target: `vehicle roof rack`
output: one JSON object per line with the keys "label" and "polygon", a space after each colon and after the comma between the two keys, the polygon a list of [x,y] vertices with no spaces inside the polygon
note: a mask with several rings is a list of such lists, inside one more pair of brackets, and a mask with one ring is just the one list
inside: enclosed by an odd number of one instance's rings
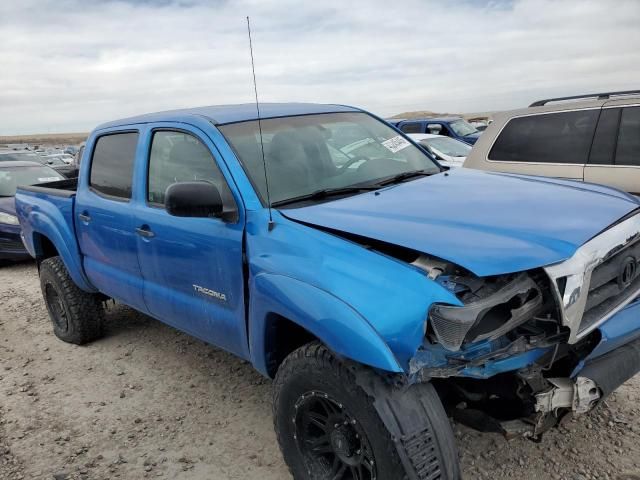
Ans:
{"label": "vehicle roof rack", "polygon": [[599,100],[605,100],[610,98],[613,96],[640,95],[640,90],[628,90],[630,91],[607,92],[590,94],[553,98],[535,101],[529,107],[543,106],[551,102],[565,101],[570,100],[574,100],[588,98],[596,98]]}

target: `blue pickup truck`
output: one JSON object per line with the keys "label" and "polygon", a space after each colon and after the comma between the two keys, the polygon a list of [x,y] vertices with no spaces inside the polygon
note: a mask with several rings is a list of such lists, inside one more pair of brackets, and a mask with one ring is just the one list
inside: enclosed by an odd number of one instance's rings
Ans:
{"label": "blue pickup truck", "polygon": [[587,413],[640,369],[640,205],[637,198],[608,187],[558,180],[460,169],[446,172],[408,138],[372,114],[348,106],[305,104],[264,104],[260,121],[253,105],[206,107],[144,115],[100,125],[87,140],[78,178],[18,189],[16,207],[27,249],[37,260],[44,299],[56,334],[63,341],[81,344],[101,337],[105,300],[116,300],[251,362],[260,373],[274,379],[273,420],[283,455],[295,479],[459,479],[460,471],[449,417],[482,430],[537,439],[566,415]]}
{"label": "blue pickup truck", "polygon": [[450,137],[470,145],[474,145],[482,133],[475,127],[461,117],[430,117],[421,119],[387,119],[387,122],[391,124],[403,132],[409,134],[435,134]]}

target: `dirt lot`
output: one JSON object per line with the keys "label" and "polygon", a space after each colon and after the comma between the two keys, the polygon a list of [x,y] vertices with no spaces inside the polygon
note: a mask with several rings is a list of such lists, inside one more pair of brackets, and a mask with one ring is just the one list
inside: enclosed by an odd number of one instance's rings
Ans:
{"label": "dirt lot", "polygon": [[[28,263],[0,268],[0,479],[133,479],[157,477],[175,479],[290,479],[278,450],[272,428],[270,382],[258,376],[247,363],[121,306],[110,310],[107,338],[83,348],[60,343],[52,334],[41,297],[35,267]],[[640,480],[640,376],[621,388],[603,408],[547,434],[539,444],[520,439],[508,442],[498,435],[477,433],[455,425],[466,479],[593,479]]]}

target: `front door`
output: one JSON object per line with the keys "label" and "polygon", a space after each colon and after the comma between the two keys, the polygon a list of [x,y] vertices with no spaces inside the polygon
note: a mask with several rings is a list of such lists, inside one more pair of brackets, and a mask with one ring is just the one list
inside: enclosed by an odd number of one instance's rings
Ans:
{"label": "front door", "polygon": [[97,138],[86,147],[92,151],[89,176],[81,178],[75,205],[75,224],[86,273],[92,284],[105,294],[138,310],[145,311],[146,307],[143,298],[143,284],[137,257],[137,239],[134,230],[132,212],[132,194],[133,174],[139,135],[137,131],[112,132]]}
{"label": "front door", "polygon": [[[204,134],[196,129],[186,130],[183,125],[178,129],[162,126],[148,131],[146,142],[149,148],[146,187],[137,199],[134,223],[137,232],[138,258],[144,281],[144,298],[150,313],[157,318],[208,342],[222,347],[240,356],[246,356],[247,349],[244,298],[243,265],[243,216],[213,153],[215,148]],[[193,180],[213,182],[220,190],[224,204],[223,218],[196,218],[171,216],[164,208],[166,188],[173,183]]]}

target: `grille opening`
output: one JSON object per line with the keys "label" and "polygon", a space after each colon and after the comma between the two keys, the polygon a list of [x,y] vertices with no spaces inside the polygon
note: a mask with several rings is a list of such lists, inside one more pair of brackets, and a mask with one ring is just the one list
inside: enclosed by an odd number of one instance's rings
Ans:
{"label": "grille opening", "polygon": [[608,314],[622,303],[630,299],[640,288],[640,265],[638,261],[640,257],[640,242],[636,242],[621,248],[595,268],[592,273],[585,309],[580,326],[580,331],[586,330]]}

